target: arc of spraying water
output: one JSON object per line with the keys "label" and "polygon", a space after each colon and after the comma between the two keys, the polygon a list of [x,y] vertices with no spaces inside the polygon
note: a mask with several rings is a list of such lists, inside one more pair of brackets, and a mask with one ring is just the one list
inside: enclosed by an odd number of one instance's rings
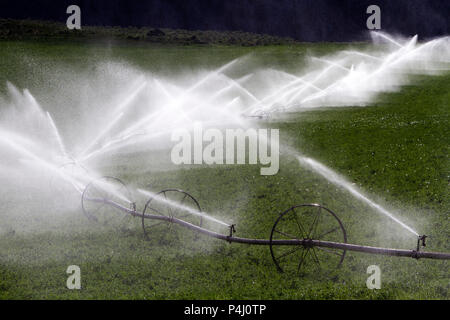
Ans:
{"label": "arc of spraying water", "polygon": [[78,158],[85,158],[86,154],[94,148],[97,143],[115,126],[122,117],[124,115],[124,111],[121,111],[124,109],[131,104],[131,103],[146,86],[148,81],[143,81],[141,85],[128,96],[127,99],[118,105],[113,113],[113,117],[106,127],[101,130],[95,138],[91,140],[91,141],[86,147],[86,148],[81,151],[77,157]]}
{"label": "arc of spraying water", "polygon": [[47,118],[50,125],[52,129],[52,131],[57,142],[61,153],[63,157],[68,158],[69,158],[68,154],[67,153],[66,148],[63,142],[62,138],[56,125],[54,121],[49,112],[46,112]]}
{"label": "arc of spraying water", "polygon": [[290,87],[299,83],[302,81],[302,78],[296,77],[294,75],[295,79],[294,80],[286,84],[272,93],[260,100],[260,103],[256,103],[251,105],[242,111],[241,114],[245,115],[248,112],[252,112],[258,107],[269,101],[278,95],[282,93]]}
{"label": "arc of spraying water", "polygon": [[413,229],[397,218],[391,213],[387,210],[378,204],[374,202],[364,195],[353,186],[345,179],[329,168],[324,165],[313,159],[301,156],[297,156],[299,163],[303,165],[306,165],[330,182],[345,189],[358,199],[361,200],[367,204],[392,220],[401,226],[406,230],[412,233],[416,236],[420,235]]}
{"label": "arc of spraying water", "polygon": [[[371,78],[375,76],[385,70],[390,66],[394,65],[409,55],[422,49],[425,45],[429,45],[430,42],[426,43],[419,47],[413,49],[407,52],[403,56],[399,56],[398,53],[406,47],[410,47],[416,40],[416,36],[405,46],[401,46],[401,48],[389,54],[387,58],[381,59],[382,63],[378,68],[361,79],[361,81],[366,81]],[[340,84],[346,77],[340,79],[328,87],[324,89],[325,93],[319,93],[312,96],[307,97],[300,102],[303,103],[316,99],[320,98],[329,93],[331,89]]]}
{"label": "arc of spraying water", "polygon": [[154,200],[158,202],[160,202],[170,206],[170,207],[179,209],[201,217],[219,224],[230,228],[231,224],[226,223],[214,217],[213,217],[209,214],[195,210],[187,206],[183,205],[180,204],[176,202],[163,197],[163,196],[157,194],[146,190],[141,189],[137,189],[138,192],[148,197],[150,197]]}
{"label": "arc of spraying water", "polygon": [[[181,95],[176,98],[175,97],[176,101],[180,101],[189,93],[197,89],[212,77],[226,70],[235,64],[239,59],[235,59],[230,62],[222,66],[216,70],[207,74],[206,76],[198,81],[193,85],[187,89],[182,92]],[[154,118],[158,114],[157,112],[149,115],[130,126],[119,134],[125,136],[138,129]],[[157,117],[153,122],[153,123],[159,120]],[[165,112],[159,114],[160,118]],[[89,157],[84,157],[85,159]]]}

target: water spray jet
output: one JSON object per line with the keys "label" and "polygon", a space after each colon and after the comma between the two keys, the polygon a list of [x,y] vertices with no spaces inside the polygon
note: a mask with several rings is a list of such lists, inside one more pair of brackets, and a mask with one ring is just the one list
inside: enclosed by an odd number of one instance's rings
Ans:
{"label": "water spray jet", "polygon": [[397,218],[391,213],[387,210],[381,206],[377,204],[365,196],[359,191],[349,182],[345,179],[329,168],[315,160],[307,157],[298,156],[298,161],[303,165],[307,166],[323,177],[327,180],[336,185],[343,188],[349,192],[358,199],[369,205],[370,207],[375,208],[377,212],[381,213],[395,222],[401,226],[401,227],[417,236],[420,236],[416,231],[401,221]]}

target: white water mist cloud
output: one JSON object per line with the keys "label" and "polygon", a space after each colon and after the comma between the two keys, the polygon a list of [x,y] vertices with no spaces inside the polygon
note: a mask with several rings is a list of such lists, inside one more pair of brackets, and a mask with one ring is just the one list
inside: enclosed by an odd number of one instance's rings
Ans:
{"label": "white water mist cloud", "polygon": [[[182,128],[191,128],[193,123],[201,122],[205,128],[247,128],[254,125],[252,116],[259,116],[327,106],[367,105],[374,102],[378,93],[396,90],[409,81],[412,74],[438,74],[449,69],[450,57],[450,38],[446,37],[419,44],[416,37],[409,39],[394,39],[388,35],[375,33],[373,38],[382,43],[379,47],[370,46],[364,50],[343,50],[323,57],[308,57],[306,67],[293,74],[266,66],[256,67],[244,75],[232,76],[239,73],[252,58],[246,57],[233,60],[213,70],[198,70],[177,75],[170,75],[145,72],[124,63],[107,61],[97,64],[91,71],[68,71],[70,66],[62,66],[63,72],[56,65],[54,70],[46,70],[48,82],[33,91],[19,89],[8,83],[8,95],[0,98],[0,111],[1,149],[0,168],[3,175],[9,175],[5,168],[12,165],[24,173],[38,176],[43,172],[56,172],[68,163],[79,164],[88,170],[89,176],[82,169],[71,173],[64,179],[65,173],[56,175],[61,184],[80,184],[73,192],[77,195],[90,178],[101,176],[101,172],[97,172],[98,164],[105,165],[110,157],[119,154],[129,154],[146,150],[167,149],[171,147],[170,136],[173,131]],[[47,188],[42,181],[35,179],[38,185],[28,185],[18,180],[25,193],[28,188]]]}

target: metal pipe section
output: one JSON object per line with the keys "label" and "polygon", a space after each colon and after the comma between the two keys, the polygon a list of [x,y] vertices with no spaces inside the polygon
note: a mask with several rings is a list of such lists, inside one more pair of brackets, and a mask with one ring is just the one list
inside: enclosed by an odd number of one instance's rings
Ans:
{"label": "metal pipe section", "polygon": [[145,215],[144,218],[160,220],[175,223],[208,236],[233,243],[238,243],[256,245],[301,245],[307,247],[314,246],[345,250],[373,254],[392,256],[417,258],[415,259],[424,258],[446,260],[450,260],[450,254],[446,253],[417,251],[415,250],[397,249],[376,247],[351,244],[317,240],[307,239],[272,240],[260,239],[243,238],[225,235],[199,227],[190,223],[173,217],[169,217],[153,215]]}
{"label": "metal pipe section", "polygon": [[226,235],[211,231],[182,220],[177,218],[159,215],[147,214],[142,214],[109,200],[105,199],[89,199],[90,201],[99,202],[103,202],[134,216],[147,219],[165,221],[171,223],[175,223],[194,231],[217,239],[224,240],[230,243],[239,243],[253,245],[286,245],[291,246],[300,245],[306,247],[314,246],[352,251],[373,254],[402,257],[408,257],[417,259],[424,258],[431,259],[450,260],[450,253],[429,252],[413,250],[385,248],[359,245],[344,243],[307,239],[298,239],[276,240],[258,239],[235,237],[230,235]]}

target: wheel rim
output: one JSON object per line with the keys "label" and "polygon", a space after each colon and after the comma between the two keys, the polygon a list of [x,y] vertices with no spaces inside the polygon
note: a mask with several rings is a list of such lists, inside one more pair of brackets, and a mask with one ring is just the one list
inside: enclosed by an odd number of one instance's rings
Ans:
{"label": "wheel rim", "polygon": [[348,243],[345,229],[342,223],[335,213],[328,209],[318,204],[305,204],[292,207],[281,214],[276,221],[272,229],[270,239],[270,249],[272,258],[277,268],[281,272],[295,272],[299,274],[310,271],[315,272],[322,269],[337,268],[341,265],[345,257],[346,250],[326,248],[306,245],[290,246],[275,244],[275,240],[284,240],[288,239],[305,240],[318,240]]}
{"label": "wheel rim", "polygon": [[[201,208],[197,200],[191,195],[183,190],[175,189],[165,189],[156,194],[148,200],[144,208],[142,218],[142,227],[146,238],[150,239],[152,234],[155,234],[163,232],[162,236],[165,236],[166,240],[170,237],[174,237],[178,240],[187,240],[192,238],[197,239],[198,234],[194,232],[183,232],[183,235],[172,228],[173,223],[165,221],[161,221],[145,218],[145,214],[153,214],[172,218],[176,218],[200,227],[202,227],[203,221],[202,217],[193,213],[196,212],[201,213]],[[194,235],[193,236],[187,236],[187,234]]]}
{"label": "wheel rim", "polygon": [[122,229],[127,227],[130,223],[132,221],[133,215],[111,205],[106,202],[109,201],[118,205],[136,212],[136,205],[132,200],[131,193],[123,181],[115,177],[105,176],[88,184],[82,194],[82,208],[84,213],[89,219],[98,223],[104,226],[113,226]]}

